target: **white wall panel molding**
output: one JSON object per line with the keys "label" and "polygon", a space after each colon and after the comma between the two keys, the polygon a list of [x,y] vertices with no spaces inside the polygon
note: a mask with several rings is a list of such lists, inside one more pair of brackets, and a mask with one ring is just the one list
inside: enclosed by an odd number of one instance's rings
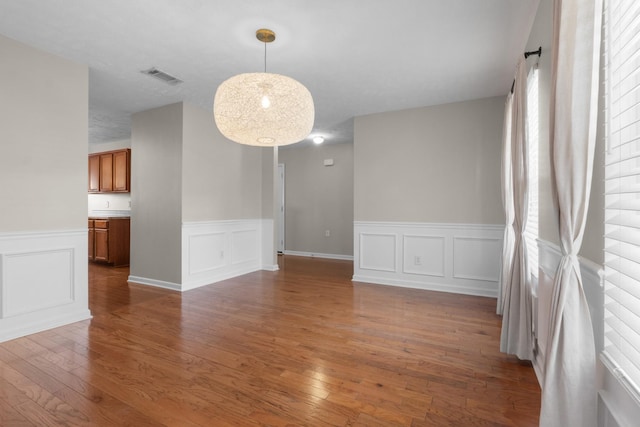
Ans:
{"label": "white wall panel molding", "polygon": [[383,272],[391,272],[395,273],[397,269],[396,265],[397,253],[397,235],[388,233],[360,232],[358,238],[353,241],[358,241],[360,250],[358,260],[359,268],[363,270],[369,270]]}
{"label": "white wall panel molding", "polygon": [[[184,291],[203,286],[258,270],[263,268],[262,257],[269,252],[263,245],[273,247],[273,242],[266,241],[264,236],[268,234],[262,229],[270,224],[262,220],[232,220],[182,223],[182,283],[177,289]],[[268,265],[263,269],[274,270],[273,266]],[[147,281],[139,283],[152,284]]]}
{"label": "white wall panel molding", "polygon": [[258,262],[259,267],[260,255],[260,236],[259,223],[257,227],[250,229],[235,230],[231,232],[231,264],[236,265],[254,262]]}
{"label": "white wall panel molding", "polygon": [[495,263],[496,258],[499,262],[501,256],[502,240],[498,238],[487,237],[453,236],[453,277],[460,279],[467,279],[490,282],[498,282],[500,273],[500,262]]}
{"label": "white wall panel molding", "polygon": [[[23,314],[35,313],[41,310],[72,303],[74,299],[74,286],[73,267],[74,247],[48,250],[7,253],[0,254],[0,271],[2,271],[2,304],[1,317],[6,318]],[[46,281],[47,285],[39,287],[39,292],[33,292],[32,285]]]}
{"label": "white wall panel molding", "polygon": [[430,276],[445,277],[445,261],[444,257],[445,251],[445,239],[443,236],[425,235],[417,235],[405,234],[403,237],[403,260],[402,264],[404,273]]}
{"label": "white wall panel molding", "polygon": [[[224,266],[225,236],[225,232],[215,232],[211,233],[205,233],[189,235],[188,238],[187,250],[190,252],[187,254],[189,263],[187,273],[189,275],[194,275],[211,271],[220,268]],[[214,254],[220,254],[220,257],[212,256]]]}
{"label": "white wall panel molding", "polygon": [[0,342],[70,323],[91,318],[88,305],[87,229],[48,232],[0,233]]}
{"label": "white wall panel molding", "polygon": [[497,296],[498,281],[503,231],[504,227],[498,225],[431,223],[379,222],[355,221],[354,226],[354,281],[358,281],[388,285],[493,297]]}

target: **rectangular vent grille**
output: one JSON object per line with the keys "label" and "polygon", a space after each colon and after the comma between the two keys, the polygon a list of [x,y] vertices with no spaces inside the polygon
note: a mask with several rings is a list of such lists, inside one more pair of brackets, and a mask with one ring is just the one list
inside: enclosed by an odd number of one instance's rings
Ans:
{"label": "rectangular vent grille", "polygon": [[176,85],[184,82],[183,81],[173,76],[154,67],[146,70],[142,70],[141,73],[148,75],[164,82],[171,85]]}

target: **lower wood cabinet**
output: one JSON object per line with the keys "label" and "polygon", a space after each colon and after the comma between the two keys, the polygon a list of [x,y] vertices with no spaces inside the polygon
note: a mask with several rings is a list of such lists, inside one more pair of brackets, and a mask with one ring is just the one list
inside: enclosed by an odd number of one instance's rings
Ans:
{"label": "lower wood cabinet", "polygon": [[89,258],[90,261],[100,262],[110,264],[114,266],[124,266],[129,265],[130,247],[130,217],[113,217],[111,218],[89,218],[88,224],[89,234],[88,232]]}

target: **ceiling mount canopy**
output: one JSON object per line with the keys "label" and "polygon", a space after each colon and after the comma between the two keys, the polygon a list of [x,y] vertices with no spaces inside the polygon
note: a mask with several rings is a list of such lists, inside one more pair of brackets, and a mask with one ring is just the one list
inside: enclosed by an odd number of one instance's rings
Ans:
{"label": "ceiling mount canopy", "polygon": [[290,77],[266,72],[266,44],[275,41],[275,33],[267,29],[258,29],[255,37],[265,44],[265,71],[261,73],[247,73],[234,76],[226,80],[218,87],[214,99],[214,117],[217,127],[224,136],[237,143],[256,146],[276,146],[287,145],[302,141],[309,135],[313,127],[315,111],[312,96],[305,86]]}

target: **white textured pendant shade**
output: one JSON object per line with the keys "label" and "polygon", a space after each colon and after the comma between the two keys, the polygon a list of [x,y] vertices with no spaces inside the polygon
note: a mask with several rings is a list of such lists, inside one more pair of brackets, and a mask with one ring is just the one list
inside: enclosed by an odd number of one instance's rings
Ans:
{"label": "white textured pendant shade", "polygon": [[303,141],[310,133],[314,123],[314,106],[312,96],[305,86],[293,79],[283,75],[267,73],[247,73],[234,76],[223,82],[217,89],[214,100],[214,116],[217,127],[224,136],[237,143],[256,146],[281,146]]}

